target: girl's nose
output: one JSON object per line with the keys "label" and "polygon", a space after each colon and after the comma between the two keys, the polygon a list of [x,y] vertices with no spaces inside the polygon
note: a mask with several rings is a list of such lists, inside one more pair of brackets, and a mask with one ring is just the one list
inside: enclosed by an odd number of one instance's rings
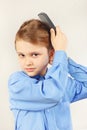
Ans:
{"label": "girl's nose", "polygon": [[26,58],[26,65],[28,66],[33,64],[32,61],[32,59],[28,58]]}

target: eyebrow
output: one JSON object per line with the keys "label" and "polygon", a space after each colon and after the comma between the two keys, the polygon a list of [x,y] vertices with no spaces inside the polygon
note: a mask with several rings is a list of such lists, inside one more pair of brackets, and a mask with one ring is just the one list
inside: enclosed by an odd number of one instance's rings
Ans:
{"label": "eyebrow", "polygon": [[[41,54],[42,53],[38,51],[35,51],[27,53],[29,55],[30,54],[37,53]],[[18,51],[16,52],[19,54],[26,54],[24,52]]]}

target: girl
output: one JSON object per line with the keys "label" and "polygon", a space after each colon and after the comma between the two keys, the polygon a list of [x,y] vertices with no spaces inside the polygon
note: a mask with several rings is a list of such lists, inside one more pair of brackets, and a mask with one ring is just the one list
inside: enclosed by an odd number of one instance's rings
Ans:
{"label": "girl", "polygon": [[[9,79],[8,83],[10,102],[10,107],[14,114],[15,122],[15,130],[72,130],[71,116],[70,111],[70,103],[86,98],[87,98],[87,68],[76,63],[74,61],[67,57],[66,50],[67,43],[67,39],[65,35],[60,29],[59,27],[56,27],[56,36],[54,30],[49,28],[49,25],[40,21],[36,19],[32,19],[23,23],[21,27],[19,29],[16,35],[15,40],[15,48],[18,55],[19,62],[21,67],[21,71],[18,71],[12,74]],[[48,67],[48,63],[49,64],[53,65],[50,67]]]}

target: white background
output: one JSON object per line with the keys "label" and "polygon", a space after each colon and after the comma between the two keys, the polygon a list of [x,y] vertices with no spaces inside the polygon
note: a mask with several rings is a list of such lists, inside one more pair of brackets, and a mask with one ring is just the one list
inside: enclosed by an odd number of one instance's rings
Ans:
{"label": "white background", "polygon": [[[17,59],[14,47],[14,40],[15,34],[21,24],[26,20],[33,18],[38,18],[37,14],[41,12],[45,12],[48,14],[55,24],[55,25],[59,25],[64,32],[67,36],[68,40],[68,44],[67,53],[69,57],[70,57],[79,63],[83,65],[87,66],[87,0],[0,0],[0,130],[13,130],[14,123],[13,118],[13,116],[9,108],[8,85],[7,84],[9,75],[14,71],[18,69],[19,67],[17,61]],[[87,99],[80,101],[73,104],[71,104],[71,111],[74,130],[87,130]]]}

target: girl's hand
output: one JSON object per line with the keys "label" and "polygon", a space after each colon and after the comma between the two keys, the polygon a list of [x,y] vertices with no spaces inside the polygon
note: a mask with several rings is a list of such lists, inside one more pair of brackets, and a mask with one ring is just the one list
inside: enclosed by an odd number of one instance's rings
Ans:
{"label": "girl's hand", "polygon": [[50,31],[51,35],[51,42],[53,47],[55,51],[60,50],[64,50],[65,52],[67,44],[67,39],[65,35],[60,29],[57,25],[56,30],[56,35],[54,30],[53,27]]}

